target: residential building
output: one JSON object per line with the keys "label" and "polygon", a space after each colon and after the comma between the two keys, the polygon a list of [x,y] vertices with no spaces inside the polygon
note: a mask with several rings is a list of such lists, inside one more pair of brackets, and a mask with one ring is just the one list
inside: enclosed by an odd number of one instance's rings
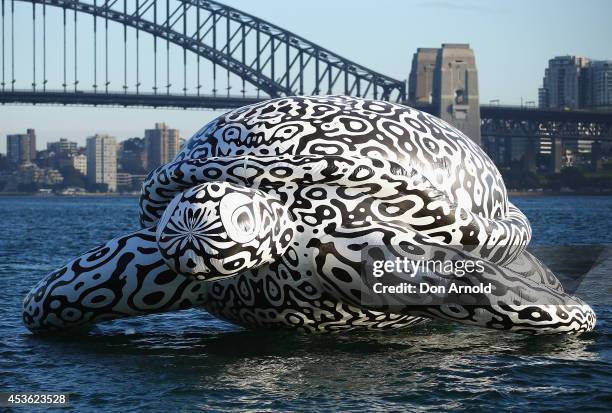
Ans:
{"label": "residential building", "polygon": [[171,161],[175,158],[179,150],[180,140],[178,130],[169,128],[165,123],[156,123],[154,129],[149,129],[145,130],[145,135],[146,161],[147,170],[151,170]]}
{"label": "residential building", "polygon": [[85,176],[87,176],[87,156],[84,154],[76,154],[72,156],[72,162],[73,160],[72,166],[78,171]]}
{"label": "residential building", "polygon": [[586,78],[587,82],[586,91],[587,106],[594,109],[612,110],[612,60],[607,60],[605,61],[592,61],[589,67],[586,71]]}
{"label": "residential building", "polygon": [[10,173],[5,177],[7,184],[4,189],[6,191],[15,191],[24,190],[24,186],[31,187],[25,190],[31,190],[33,185],[40,187],[49,187],[62,184],[63,178],[61,173],[55,169],[49,168],[40,168],[35,164],[28,162],[20,164],[18,168]]}
{"label": "residential building", "polygon": [[90,184],[93,185],[106,184],[109,191],[113,192],[117,190],[117,145],[116,140],[113,136],[95,134],[96,135],[87,139],[87,177]]}
{"label": "residential building", "polygon": [[34,129],[27,129],[26,134],[15,134],[7,135],[7,157],[13,162],[17,164],[32,162],[36,159],[36,135]]}
{"label": "residential building", "polygon": [[543,79],[543,84],[538,93],[540,107],[555,109],[595,109],[612,110],[612,60],[599,61],[577,56],[559,56],[550,60]]}
{"label": "residential building", "polygon": [[55,142],[51,142],[47,143],[47,150],[54,153],[57,157],[62,154],[71,154],[77,152],[77,143],[64,138],[60,138],[60,140]]}
{"label": "residential building", "polygon": [[131,174],[124,172],[117,172],[116,181],[117,187],[119,191],[128,191],[132,190],[132,178]]}
{"label": "residential building", "polygon": [[139,191],[142,187],[144,181],[147,175],[141,174],[134,174],[123,172],[117,172],[117,187],[119,191],[130,192],[135,191]]}
{"label": "residential building", "polygon": [[584,90],[582,83],[584,73],[583,70],[588,64],[589,60],[584,56],[558,56],[550,60],[543,79],[543,84],[538,93],[539,101],[539,107],[544,108],[571,109],[578,109],[584,105]]}
{"label": "residential building", "polygon": [[80,172],[82,175],[87,176],[87,156],[84,154],[75,153],[73,154],[67,154],[62,156],[57,159],[57,164],[59,169],[66,167],[71,167]]}

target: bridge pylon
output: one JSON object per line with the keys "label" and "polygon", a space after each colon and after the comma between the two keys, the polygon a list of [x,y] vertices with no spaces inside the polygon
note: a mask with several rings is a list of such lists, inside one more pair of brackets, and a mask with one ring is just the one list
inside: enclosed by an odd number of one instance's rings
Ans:
{"label": "bridge pylon", "polygon": [[409,95],[412,102],[419,104],[431,104],[434,113],[438,116],[456,127],[480,145],[481,140],[480,125],[480,112],[477,70],[473,51],[468,44],[454,44],[448,43],[437,49],[427,48],[419,48],[413,57],[412,70],[409,81]]}

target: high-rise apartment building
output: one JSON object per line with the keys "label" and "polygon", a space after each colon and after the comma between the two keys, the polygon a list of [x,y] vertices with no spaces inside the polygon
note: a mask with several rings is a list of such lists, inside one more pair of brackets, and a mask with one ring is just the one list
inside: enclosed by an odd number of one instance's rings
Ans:
{"label": "high-rise apartment building", "polygon": [[543,79],[543,84],[538,93],[539,103],[539,107],[544,108],[573,109],[577,109],[584,106],[585,92],[583,85],[584,72],[583,69],[587,67],[589,61],[587,58],[579,56],[558,56],[550,60]]}
{"label": "high-rise apartment building", "polygon": [[586,102],[588,106],[594,109],[599,109],[612,110],[612,60],[607,60],[605,61],[592,61],[587,70],[585,78],[587,84],[585,88],[586,90]]}
{"label": "high-rise apartment building", "polygon": [[179,150],[179,131],[176,129],[171,129],[164,123],[156,123],[154,129],[149,129],[145,130],[145,138],[146,164],[148,170],[151,170],[171,161],[175,158]]}
{"label": "high-rise apartment building", "polygon": [[26,134],[15,134],[7,135],[7,155],[10,160],[18,164],[21,164],[29,162],[33,162],[36,158],[36,135],[34,129],[27,129]]}
{"label": "high-rise apartment building", "polygon": [[107,184],[108,190],[113,192],[117,190],[117,183],[116,179],[117,169],[117,145],[116,140],[113,136],[95,134],[95,136],[87,138],[87,143],[86,147],[87,155],[87,176],[90,184]]}
{"label": "high-rise apartment building", "polygon": [[51,142],[47,143],[47,151],[55,153],[55,155],[77,153],[77,143],[64,138],[60,138],[60,140],[55,142]]}
{"label": "high-rise apartment building", "polygon": [[550,60],[543,79],[543,84],[538,93],[540,107],[555,109],[588,109],[586,108],[612,110],[612,61],[597,61],[577,56],[559,56]]}

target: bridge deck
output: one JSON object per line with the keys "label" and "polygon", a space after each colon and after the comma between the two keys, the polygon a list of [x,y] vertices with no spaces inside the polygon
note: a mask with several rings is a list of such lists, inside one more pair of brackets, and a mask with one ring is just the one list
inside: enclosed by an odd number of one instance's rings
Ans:
{"label": "bridge deck", "polygon": [[0,92],[0,104],[28,104],[61,105],[113,106],[136,107],[199,109],[231,109],[255,103],[266,99],[266,98],[211,95],[178,95],[135,93],[114,93],[73,91],[69,92],[59,91],[8,91]]}
{"label": "bridge deck", "polygon": [[[591,139],[601,141],[612,141],[612,112],[577,110],[561,110],[506,106],[490,106],[483,105],[480,107],[482,136],[515,137],[528,137],[539,138],[545,136],[554,136],[565,139]],[[255,103],[268,99],[268,97],[243,96],[154,94],[142,93],[117,93],[73,91],[39,91],[16,90],[12,91],[0,91],[0,104],[70,105],[130,107],[174,108],[228,110]],[[429,113],[436,114],[433,105],[414,104],[406,104]]]}

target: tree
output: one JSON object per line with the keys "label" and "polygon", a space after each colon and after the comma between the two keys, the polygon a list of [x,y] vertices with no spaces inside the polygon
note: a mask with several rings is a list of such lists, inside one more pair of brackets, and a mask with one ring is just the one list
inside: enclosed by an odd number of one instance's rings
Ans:
{"label": "tree", "polygon": [[61,174],[64,178],[63,179],[62,187],[74,187],[85,188],[86,184],[85,177],[77,170],[71,166],[67,166],[60,169]]}
{"label": "tree", "polygon": [[16,169],[16,166],[6,155],[0,154],[0,171],[12,171]]}
{"label": "tree", "polygon": [[542,187],[538,177],[535,173],[529,171],[525,171],[521,166],[515,166],[515,167],[501,171],[505,184],[508,189],[518,189],[516,190],[537,188]]}
{"label": "tree", "polygon": [[587,180],[583,174],[578,168],[574,167],[567,167],[562,169],[560,173],[551,174],[547,177],[549,184],[550,188],[554,190],[559,190],[562,188],[570,188],[576,190],[580,189],[584,189],[586,184],[587,184]]}
{"label": "tree", "polygon": [[560,173],[560,178],[562,186],[566,186],[573,189],[581,189],[585,186],[586,182],[585,176],[583,174],[578,168],[572,167],[568,167],[562,169]]}
{"label": "tree", "polygon": [[104,193],[109,191],[108,184],[106,183],[99,183],[95,184],[95,192],[100,192]]}

